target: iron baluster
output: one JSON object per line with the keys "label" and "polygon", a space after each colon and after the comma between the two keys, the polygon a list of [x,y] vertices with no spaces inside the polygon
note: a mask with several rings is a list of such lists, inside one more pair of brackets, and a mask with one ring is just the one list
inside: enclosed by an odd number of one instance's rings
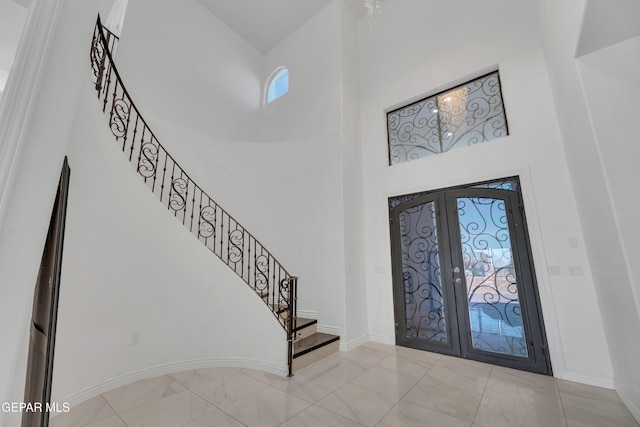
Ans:
{"label": "iron baluster", "polygon": [[165,185],[165,180],[166,176],[167,166],[168,157],[166,155],[163,169],[163,175],[161,187],[160,200],[162,203],[164,189]]}
{"label": "iron baluster", "polygon": [[[154,168],[153,180],[152,187],[152,192],[155,192],[155,188],[157,177],[157,171],[160,154],[160,148],[161,148],[158,143],[158,146],[156,160]],[[154,135],[152,136],[152,143],[155,139]]]}
{"label": "iron baluster", "polygon": [[[251,254],[252,256],[251,247],[251,235],[248,236],[248,241],[247,268],[247,277],[246,281],[249,285],[251,288],[251,282],[250,284],[251,278],[251,265],[252,259]],[[256,291],[255,286],[255,282],[253,287],[254,291]]]}
{"label": "iron baluster", "polygon": [[[133,135],[133,139],[132,137],[133,142],[130,147],[129,160],[131,162],[133,155],[134,147],[138,129],[139,117],[140,116],[136,115],[136,119],[135,121]],[[141,138],[141,150],[142,148],[142,141],[144,141],[144,132]],[[140,162],[141,158],[140,155],[138,159],[139,164],[140,166]],[[140,154],[141,155],[141,151]]]}
{"label": "iron baluster", "polygon": [[183,225],[185,225],[186,218],[187,214],[187,202],[189,194],[189,187],[190,180],[188,177],[185,181],[182,175],[183,175],[183,171],[181,171],[181,179],[186,183],[185,187],[185,191],[183,207]]}
{"label": "iron baluster", "polygon": [[[174,189],[173,185],[174,181],[175,163],[172,168],[172,172],[171,173],[169,190],[168,199],[168,204],[167,206],[170,210],[171,208],[172,194]],[[175,211],[174,209],[174,216],[176,216]]]}
{"label": "iron baluster", "polygon": [[293,346],[295,338],[295,332],[297,296],[297,282],[298,278],[294,276],[282,280],[280,287],[284,287],[283,283],[287,283],[288,293],[289,298],[288,305],[288,320],[287,326],[288,340],[288,364],[289,370],[288,375],[289,377],[293,376]]}
{"label": "iron baluster", "polygon": [[111,78],[112,64],[110,61],[107,65],[106,81],[106,85],[104,87],[104,97],[103,112],[106,112],[106,108],[108,101],[108,94],[111,82]]}
{"label": "iron baluster", "polygon": [[[198,230],[198,234],[197,236],[199,240],[202,236],[202,223],[201,225],[203,212],[202,200],[203,194],[201,191],[200,195],[199,208],[198,225],[197,223]],[[206,245],[206,237],[205,239],[205,247]]]}
{"label": "iron baluster", "polygon": [[194,217],[195,201],[195,195],[196,191],[195,187],[193,192],[192,199],[192,203],[190,219],[191,219],[189,231],[192,233],[193,233],[193,221]]}

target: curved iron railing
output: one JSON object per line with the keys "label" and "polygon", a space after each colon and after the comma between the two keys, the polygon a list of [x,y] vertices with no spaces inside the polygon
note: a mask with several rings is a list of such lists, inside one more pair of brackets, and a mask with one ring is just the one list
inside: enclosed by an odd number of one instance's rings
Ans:
{"label": "curved iron railing", "polygon": [[288,353],[289,375],[291,375],[297,294],[297,277],[291,276],[276,258],[251,234],[196,184],[160,143],[136,107],[124,85],[113,60],[112,53],[118,42],[118,37],[103,26],[98,16],[93,36],[90,55],[94,84],[104,113],[108,115],[110,128],[119,146],[142,179],[163,204],[196,238],[225,263],[248,285],[257,293],[269,307],[288,335]]}

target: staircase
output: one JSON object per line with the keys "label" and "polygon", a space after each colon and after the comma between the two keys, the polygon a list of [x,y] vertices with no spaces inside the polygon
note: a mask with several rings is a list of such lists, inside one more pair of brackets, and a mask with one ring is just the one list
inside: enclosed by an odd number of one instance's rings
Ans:
{"label": "staircase", "polygon": [[300,369],[339,351],[339,336],[317,332],[317,320],[297,317],[294,330],[293,369],[295,371]]}
{"label": "staircase", "polygon": [[102,25],[98,17],[92,40],[90,56],[94,84],[103,112],[109,117],[109,127],[119,147],[147,186],[175,218],[193,235],[231,269],[266,303],[286,333],[289,377],[295,371],[339,350],[339,337],[317,332],[317,320],[297,318],[297,288],[298,278],[289,274],[279,261],[249,232],[197,185],[160,143],[145,121],[126,90],[111,55],[118,43],[118,37]]}

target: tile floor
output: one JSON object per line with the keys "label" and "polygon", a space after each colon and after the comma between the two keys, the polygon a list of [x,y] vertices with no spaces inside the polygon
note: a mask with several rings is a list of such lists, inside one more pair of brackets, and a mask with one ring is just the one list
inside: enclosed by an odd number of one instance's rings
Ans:
{"label": "tile floor", "polygon": [[301,370],[291,379],[249,369],[217,368],[182,372],[142,381],[104,393],[51,420],[51,427],[89,426],[94,427],[172,427],[277,426],[288,427],[317,426],[355,426],[488,427],[536,426],[590,427],[639,426],[614,391],[558,380],[553,378],[401,347],[367,343],[349,352],[341,352]]}

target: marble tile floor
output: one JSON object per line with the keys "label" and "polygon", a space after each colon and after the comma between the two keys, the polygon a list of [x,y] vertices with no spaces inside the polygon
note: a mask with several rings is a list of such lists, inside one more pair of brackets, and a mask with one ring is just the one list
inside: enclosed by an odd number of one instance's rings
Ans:
{"label": "marble tile floor", "polygon": [[52,418],[50,427],[213,427],[272,426],[293,427],[360,426],[483,427],[635,427],[639,426],[614,391],[565,381],[501,367],[395,346],[367,343],[349,352],[340,352],[299,371],[292,379],[250,369],[217,368],[188,371],[145,380],[107,392],[75,407],[69,412]]}

